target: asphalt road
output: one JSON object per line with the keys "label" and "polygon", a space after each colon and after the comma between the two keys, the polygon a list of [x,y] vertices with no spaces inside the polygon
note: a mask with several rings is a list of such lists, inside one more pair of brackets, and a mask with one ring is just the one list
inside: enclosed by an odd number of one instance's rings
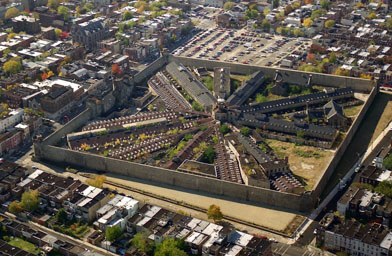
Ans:
{"label": "asphalt road", "polygon": [[313,256],[320,255],[319,253],[310,251],[307,248],[295,246],[296,245],[289,245],[281,243],[273,243],[272,246],[272,250],[274,255],[285,256]]}

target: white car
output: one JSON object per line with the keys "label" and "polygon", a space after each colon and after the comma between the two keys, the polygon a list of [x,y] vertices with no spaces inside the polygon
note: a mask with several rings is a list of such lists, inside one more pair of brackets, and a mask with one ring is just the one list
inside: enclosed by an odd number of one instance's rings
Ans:
{"label": "white car", "polygon": [[270,238],[269,241],[272,242],[277,243],[278,241],[274,238]]}

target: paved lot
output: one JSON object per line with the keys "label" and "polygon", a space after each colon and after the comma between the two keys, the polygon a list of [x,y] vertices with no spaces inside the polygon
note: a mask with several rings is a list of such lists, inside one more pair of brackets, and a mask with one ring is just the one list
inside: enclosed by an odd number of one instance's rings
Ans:
{"label": "paved lot", "polygon": [[274,255],[291,256],[312,256],[321,255],[317,252],[315,252],[311,251],[304,247],[298,247],[293,245],[289,245],[280,243],[274,243],[272,246],[273,253]]}
{"label": "paved lot", "polygon": [[205,31],[196,36],[185,45],[172,52],[174,55],[181,56],[223,61],[246,64],[274,66],[279,66],[282,59],[286,56],[299,49],[305,49],[310,46],[310,40],[306,39],[298,39],[264,33],[258,33],[250,32],[245,29],[220,29],[210,20],[203,19],[199,21],[199,27],[205,30]]}

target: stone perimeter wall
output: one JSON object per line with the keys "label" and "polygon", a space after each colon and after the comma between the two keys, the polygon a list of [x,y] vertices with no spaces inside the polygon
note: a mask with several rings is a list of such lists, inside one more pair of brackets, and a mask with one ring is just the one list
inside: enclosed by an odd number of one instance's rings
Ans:
{"label": "stone perimeter wall", "polygon": [[371,92],[367,100],[363,106],[362,106],[361,110],[352,124],[344,139],[336,151],[333,158],[315,186],[313,192],[313,196],[315,199],[319,197],[327,184],[329,179],[331,177],[349,145],[358,129],[365,115],[372,103],[374,99],[378,92],[378,88],[374,87]]}
{"label": "stone perimeter wall", "polygon": [[[337,151],[334,158],[319,181],[314,191],[300,195],[293,194],[228,182],[212,178],[150,166],[125,161],[53,146],[69,133],[74,131],[93,118],[93,111],[87,109],[43,141],[34,143],[35,157],[39,159],[70,164],[90,169],[110,172],[140,179],[217,195],[221,196],[279,207],[295,211],[307,212],[313,208],[315,201],[323,189],[352,138],[377,92],[373,82],[368,80],[333,76],[314,73],[312,77],[312,83],[327,86],[349,87],[361,91],[372,91],[367,102],[362,108],[360,113],[350,129],[345,139]],[[299,81],[303,83],[309,79],[309,73],[288,70],[229,63],[217,62],[170,56],[165,55],[157,60],[133,77],[133,83],[140,83],[152,75],[170,60],[175,60],[185,65],[205,67],[209,69],[216,67],[230,67],[233,73],[249,74],[260,70],[273,77],[277,70],[290,81]],[[296,78],[299,80],[291,80]]]}

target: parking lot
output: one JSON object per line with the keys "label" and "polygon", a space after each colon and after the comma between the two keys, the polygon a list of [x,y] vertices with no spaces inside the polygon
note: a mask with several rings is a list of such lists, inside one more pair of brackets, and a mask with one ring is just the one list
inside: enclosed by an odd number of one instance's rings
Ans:
{"label": "parking lot", "polygon": [[173,55],[181,56],[239,63],[257,65],[276,66],[280,66],[280,61],[288,55],[297,50],[307,50],[311,43],[309,39],[287,37],[265,33],[260,33],[250,32],[245,29],[220,29],[215,26],[214,27],[203,31],[196,36],[185,45],[173,51]]}

